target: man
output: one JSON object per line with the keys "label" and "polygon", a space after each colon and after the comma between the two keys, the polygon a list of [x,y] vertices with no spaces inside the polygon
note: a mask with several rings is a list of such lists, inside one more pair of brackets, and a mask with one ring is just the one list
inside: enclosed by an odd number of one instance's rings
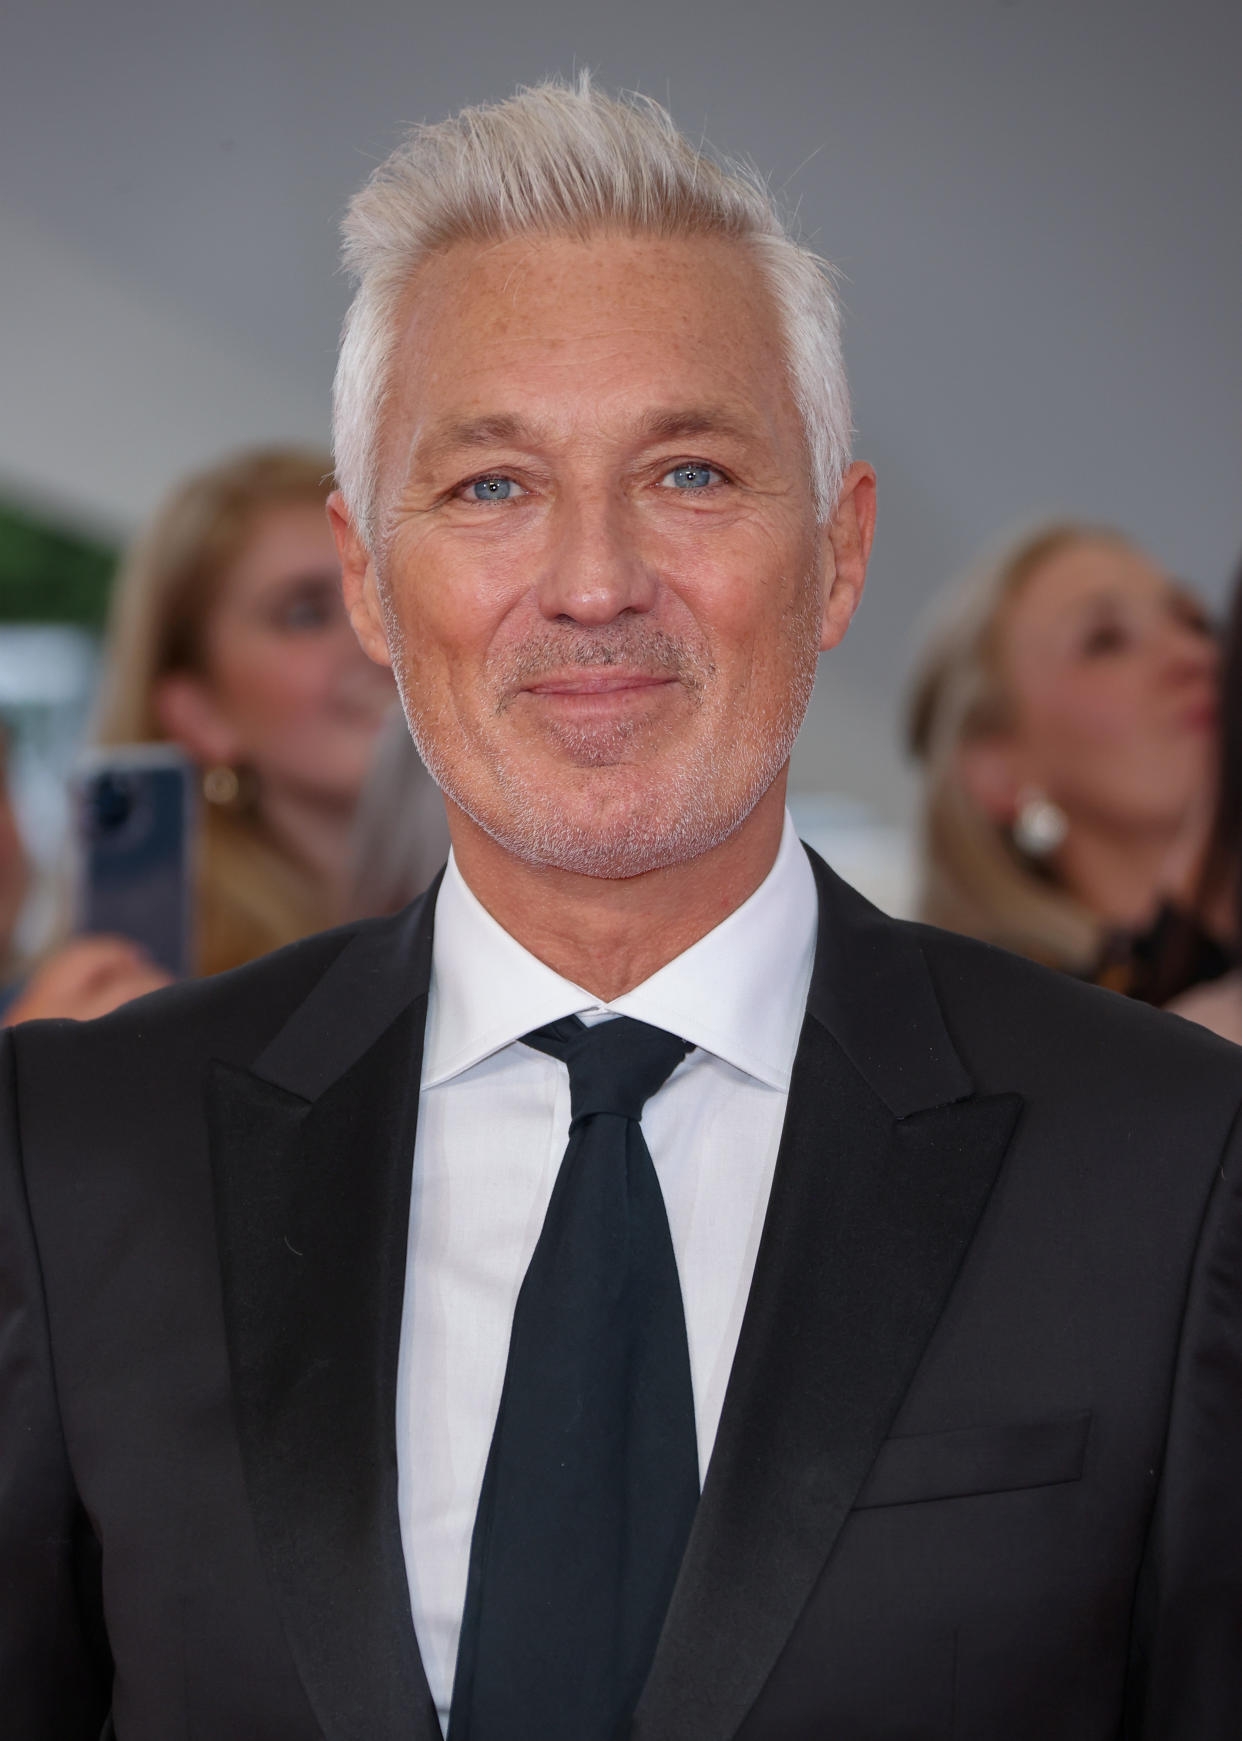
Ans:
{"label": "man", "polygon": [[154,995],[97,1024],[18,1030],[5,1065],[1,1542],[5,1731],[28,1741],[96,1735],[109,1712],[117,1737],[456,1741],[876,1737],[1233,1739],[1242,1731],[1242,1264],[1236,1052],[1186,1028],[972,943],[884,919],[795,843],[783,814],[786,763],[820,651],[839,643],[860,595],[873,522],[873,473],[847,461],[848,412],[828,279],[780,230],[761,189],[699,157],[654,107],[613,103],[587,87],[546,86],[416,135],[354,202],[346,245],[360,280],[338,372],[336,526],[352,619],[368,652],[397,669],[414,738],[446,797],[454,854],[440,886],[401,916],[315,938],[231,976]]}

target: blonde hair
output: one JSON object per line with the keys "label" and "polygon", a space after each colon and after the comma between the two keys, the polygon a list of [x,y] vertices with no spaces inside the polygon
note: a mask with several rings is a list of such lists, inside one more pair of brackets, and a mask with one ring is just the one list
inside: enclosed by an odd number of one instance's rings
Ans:
{"label": "blonde hair", "polygon": [[374,550],[378,536],[378,435],[391,385],[400,302],[422,260],[461,241],[494,241],[527,234],[591,235],[610,230],[663,237],[710,236],[733,240],[752,249],[767,280],[782,323],[793,390],[805,429],[817,509],[825,520],[832,511],[850,453],[850,405],[840,348],[839,311],[830,267],[790,237],[760,176],[750,167],[716,159],[684,137],[661,105],[633,93],[617,99],[599,92],[585,71],[572,86],[556,80],[521,89],[505,103],[469,108],[442,122],[416,127],[352,199],[343,226],[343,261],[358,286],[344,324],[334,388],[334,441],[339,484],[361,538]]}
{"label": "blonde hair", "polygon": [[[225,575],[240,556],[265,510],[289,504],[323,504],[331,487],[331,460],[326,454],[294,448],[274,448],[240,453],[184,480],[165,501],[130,552],[113,595],[94,737],[100,745],[160,741],[168,737],[157,715],[156,692],[160,679],[174,672],[203,670],[207,626]],[[267,834],[256,804],[243,800],[231,807],[204,805],[198,895],[198,967],[203,973],[219,972],[330,924],[333,916],[314,879]]]}
{"label": "blonde hair", "polygon": [[1127,542],[1117,530],[1057,521],[1027,532],[973,571],[946,598],[913,675],[909,691],[906,730],[908,749],[924,766],[920,916],[934,924],[1006,947],[1043,963],[1080,974],[1094,968],[1103,943],[1103,927],[1093,914],[1055,881],[1047,869],[1022,854],[1009,833],[973,799],[961,774],[961,752],[967,744],[1004,734],[1013,724],[1012,700],[1005,687],[1001,656],[1002,631],[1009,608],[1034,573],[1053,556],[1080,542]]}

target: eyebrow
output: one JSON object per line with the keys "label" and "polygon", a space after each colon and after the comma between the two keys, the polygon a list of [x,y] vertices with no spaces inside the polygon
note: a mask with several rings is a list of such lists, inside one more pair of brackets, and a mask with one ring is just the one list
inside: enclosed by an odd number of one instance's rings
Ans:
{"label": "eyebrow", "polygon": [[[1159,594],[1154,595],[1160,604],[1189,605],[1206,616],[1206,610],[1192,586],[1178,578],[1170,577]],[[1084,609],[1109,608],[1130,603],[1132,596],[1123,585],[1100,586],[1091,592],[1083,595],[1079,602]]]}
{"label": "eyebrow", "polygon": [[523,444],[537,439],[537,431],[517,415],[498,413],[469,419],[448,419],[432,426],[425,436],[415,443],[415,451],[423,458],[437,458],[442,452],[507,444]]}
{"label": "eyebrow", "polygon": [[723,405],[656,411],[647,414],[640,427],[644,436],[653,441],[707,435],[723,436],[743,441],[754,438],[754,430],[747,428],[746,423]]}
{"label": "eyebrow", "polygon": [[[449,453],[501,446],[539,447],[547,440],[543,430],[515,413],[493,413],[465,419],[446,419],[432,426],[415,444],[412,451],[422,466],[432,465]],[[652,410],[639,421],[638,436],[645,443],[710,435],[742,441],[754,440],[754,431],[723,405]]]}

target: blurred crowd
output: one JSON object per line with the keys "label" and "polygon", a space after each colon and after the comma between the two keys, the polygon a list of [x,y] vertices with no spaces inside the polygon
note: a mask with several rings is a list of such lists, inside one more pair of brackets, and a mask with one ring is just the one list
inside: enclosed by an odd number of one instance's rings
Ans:
{"label": "blurred crowd", "polygon": [[[922,774],[917,917],[1021,953],[1050,967],[1181,1013],[1242,1043],[1242,603],[1236,598],[1223,634],[1195,592],[1114,527],[1061,523],[1040,526],[991,557],[945,593],[917,661],[907,698],[907,745]],[[274,449],[236,455],[180,484],[133,547],[115,586],[92,736],[97,745],[176,744],[193,766],[202,801],[196,853],[194,959],[198,973],[217,973],[345,918],[395,911],[428,884],[448,852],[443,806],[407,735],[390,675],[362,654],[341,605],[337,557],[324,511],[332,465],[326,453]],[[95,1016],[168,979],[134,939],[75,934],[68,891],[56,936],[36,960],[9,969],[2,1020]],[[0,780],[0,946],[10,939],[27,887],[27,865],[7,794]]]}

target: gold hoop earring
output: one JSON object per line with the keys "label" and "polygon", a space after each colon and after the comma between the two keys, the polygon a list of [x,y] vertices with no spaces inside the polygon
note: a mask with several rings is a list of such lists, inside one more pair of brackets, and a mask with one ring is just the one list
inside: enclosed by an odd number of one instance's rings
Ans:
{"label": "gold hoop earring", "polygon": [[216,764],[205,769],[202,778],[202,793],[206,801],[214,806],[225,807],[236,804],[240,792],[240,780],[237,771],[228,764]]}

